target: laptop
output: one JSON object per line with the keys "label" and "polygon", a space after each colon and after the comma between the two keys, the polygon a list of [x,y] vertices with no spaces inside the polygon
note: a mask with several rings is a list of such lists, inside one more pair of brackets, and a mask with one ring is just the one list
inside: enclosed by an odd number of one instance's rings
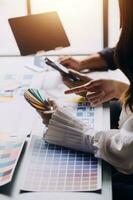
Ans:
{"label": "laptop", "polygon": [[39,51],[43,50],[46,51],[53,50],[59,47],[66,47],[70,46],[70,43],[64,29],[61,21],[59,17],[58,13],[53,11],[54,12],[47,12],[39,14],[30,15],[26,16],[11,18],[8,19],[11,28],[17,43],[18,47],[20,51],[21,55],[26,56],[24,55],[34,54]]}

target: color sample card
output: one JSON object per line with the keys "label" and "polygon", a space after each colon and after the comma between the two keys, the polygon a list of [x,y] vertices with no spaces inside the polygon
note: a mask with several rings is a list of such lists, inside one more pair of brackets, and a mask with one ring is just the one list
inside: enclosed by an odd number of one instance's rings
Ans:
{"label": "color sample card", "polygon": [[6,74],[4,75],[0,75],[0,101],[2,102],[9,101],[16,95],[23,95],[26,89],[29,88],[32,82],[33,76],[32,74],[17,74],[19,75],[13,74]]}
{"label": "color sample card", "polygon": [[1,186],[8,183],[12,180],[13,174],[17,163],[23,146],[25,139],[26,138],[18,137],[7,137],[5,138],[1,138],[0,141],[0,186]]}
{"label": "color sample card", "polygon": [[87,124],[89,124],[92,129],[94,129],[94,121],[95,117],[94,114],[95,116],[94,108],[90,107],[84,102],[82,103],[83,102],[79,103],[78,103],[76,112],[76,116],[81,119]]}
{"label": "color sample card", "polygon": [[77,117],[85,123],[90,126],[90,128],[97,130],[99,130],[99,131],[103,129],[103,106],[99,106],[94,108],[90,107],[85,101],[81,101],[78,103],[70,102],[66,101],[63,107],[69,108],[69,109],[73,110],[73,113],[74,111],[76,117]]}
{"label": "color sample card", "polygon": [[68,191],[95,191],[101,189],[101,162],[102,161],[87,153],[78,152],[73,150],[61,147],[56,145],[52,145],[47,143],[41,138],[37,136],[33,136],[27,153],[25,171],[25,175],[23,175],[23,181],[21,189],[25,191],[49,191],[47,192],[54,191],[61,191],[59,192]]}

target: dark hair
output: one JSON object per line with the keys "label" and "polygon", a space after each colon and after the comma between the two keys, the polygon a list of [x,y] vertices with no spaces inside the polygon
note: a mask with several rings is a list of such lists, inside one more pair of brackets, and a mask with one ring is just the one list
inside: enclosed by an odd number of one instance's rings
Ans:
{"label": "dark hair", "polygon": [[122,72],[126,75],[130,82],[130,85],[128,91],[127,91],[122,99],[125,105],[125,107],[129,106],[130,109],[133,113],[133,0],[119,0],[120,11],[121,27],[121,33],[119,41],[116,48],[115,54],[115,58],[119,68],[120,68]]}

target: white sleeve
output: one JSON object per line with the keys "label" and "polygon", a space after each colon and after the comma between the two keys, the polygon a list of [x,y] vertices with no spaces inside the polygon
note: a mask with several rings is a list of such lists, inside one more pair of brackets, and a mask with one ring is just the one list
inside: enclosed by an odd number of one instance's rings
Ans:
{"label": "white sleeve", "polygon": [[128,174],[133,173],[133,117],[127,120],[127,121],[120,130],[115,130],[103,131],[95,133],[93,140],[94,144],[92,144],[96,147],[95,156],[98,157],[99,157],[107,161],[108,162],[120,171],[120,172]]}

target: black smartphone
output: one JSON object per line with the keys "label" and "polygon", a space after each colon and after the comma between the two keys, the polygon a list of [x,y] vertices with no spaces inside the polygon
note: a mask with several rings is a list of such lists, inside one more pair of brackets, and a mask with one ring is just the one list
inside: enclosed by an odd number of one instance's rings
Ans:
{"label": "black smartphone", "polygon": [[50,60],[49,58],[45,57],[44,62],[45,60],[45,63],[58,71],[65,77],[66,77],[72,80],[73,81],[79,81],[80,79],[72,74],[69,73],[68,69],[64,67],[64,66],[59,63],[56,63]]}

